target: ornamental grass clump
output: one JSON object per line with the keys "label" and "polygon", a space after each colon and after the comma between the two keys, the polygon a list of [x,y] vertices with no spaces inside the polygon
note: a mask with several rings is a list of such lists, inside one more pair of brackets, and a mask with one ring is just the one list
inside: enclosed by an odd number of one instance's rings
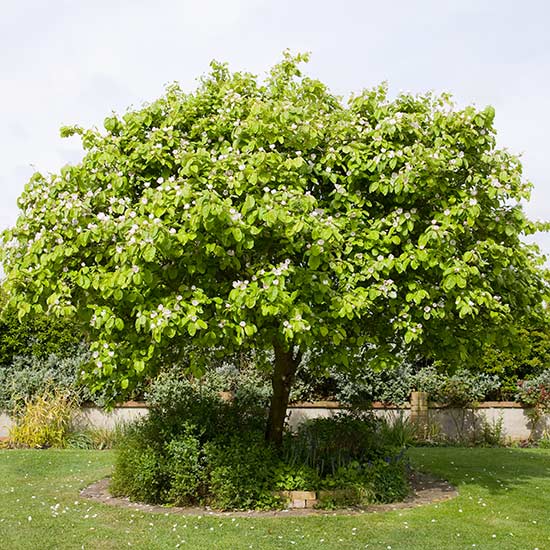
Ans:
{"label": "ornamental grass clump", "polygon": [[10,430],[10,440],[13,445],[38,449],[52,447],[63,448],[67,446],[70,433],[73,414],[75,410],[74,400],[64,392],[57,390],[47,390],[27,402],[16,419],[15,425]]}

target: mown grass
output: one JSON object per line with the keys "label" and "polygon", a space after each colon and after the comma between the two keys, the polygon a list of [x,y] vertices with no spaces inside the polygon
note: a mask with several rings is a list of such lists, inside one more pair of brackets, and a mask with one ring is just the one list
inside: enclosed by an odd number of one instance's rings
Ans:
{"label": "mown grass", "polygon": [[213,549],[377,549],[390,550],[495,549],[550,550],[550,450],[535,449],[419,448],[410,450],[411,461],[418,467],[435,473],[458,486],[461,495],[455,499],[414,509],[349,516],[324,516],[269,518],[218,518],[142,512],[111,507],[82,499],[78,494],[80,489],[110,473],[113,459],[112,452],[63,450],[33,451],[11,450],[0,451],[0,548],[5,549],[162,549],[168,548]]}

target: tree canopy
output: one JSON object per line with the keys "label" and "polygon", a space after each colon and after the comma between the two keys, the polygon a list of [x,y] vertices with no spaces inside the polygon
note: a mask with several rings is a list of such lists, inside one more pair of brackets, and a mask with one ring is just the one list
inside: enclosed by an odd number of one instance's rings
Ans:
{"label": "tree canopy", "polygon": [[547,289],[538,247],[523,243],[522,237],[545,227],[527,220],[519,201],[528,200],[530,185],[522,180],[519,158],[496,146],[493,109],[457,108],[449,96],[401,94],[391,100],[385,85],[357,94],[345,103],[320,82],[302,75],[299,65],[307,57],[286,55],[264,81],[248,73],[231,73],[226,66],[215,62],[194,93],[186,93],[174,84],[162,98],[139,109],[105,118],[104,129],[62,128],[62,135],[80,135],[86,154],[81,162],[51,175],[34,174],[18,202],[22,212],[14,228],[4,233],[3,260],[10,301],[22,315],[45,310],[56,315],[77,315],[88,327],[94,347],[94,360],[85,376],[95,389],[115,381],[120,399],[140,380],[183,352],[195,354],[191,367],[200,370],[201,349],[223,352],[250,347],[275,349],[275,376],[283,386],[291,381],[295,365],[304,351],[319,351],[331,361],[346,366],[357,349],[381,356],[408,348],[437,359],[467,353],[469,345],[520,315],[537,313]]}

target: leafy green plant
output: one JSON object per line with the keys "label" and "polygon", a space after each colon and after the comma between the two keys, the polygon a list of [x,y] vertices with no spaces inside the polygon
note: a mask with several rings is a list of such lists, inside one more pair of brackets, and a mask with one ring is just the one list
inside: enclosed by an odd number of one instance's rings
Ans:
{"label": "leafy green plant", "polygon": [[381,419],[380,424],[379,431],[382,438],[389,445],[400,448],[410,446],[417,442],[418,438],[417,427],[406,417],[401,413],[388,418]]}
{"label": "leafy green plant", "polygon": [[269,502],[270,494],[266,489],[266,481],[275,460],[273,450],[263,441],[263,432],[265,409],[258,403],[251,404],[248,399],[235,398],[231,403],[220,400],[217,387],[187,379],[184,375],[176,377],[167,373],[154,383],[148,395],[151,406],[150,414],[129,429],[122,439],[118,448],[116,465],[112,480],[112,489],[115,494],[123,494],[138,500],[176,504],[209,504],[218,508],[245,508]]}
{"label": "leafy green plant", "polygon": [[[17,356],[33,356],[39,359],[43,360],[52,355],[59,357],[71,356],[76,349],[85,341],[85,336],[75,325],[74,319],[67,319],[43,313],[38,313],[28,316],[22,321],[16,311],[5,311],[0,320],[0,366],[4,367],[11,364]],[[4,288],[0,286],[0,311],[3,307],[7,299]]]}
{"label": "leafy green plant", "polygon": [[382,370],[373,368],[367,364],[362,366],[355,373],[345,373],[333,372],[332,375],[336,385],[334,393],[336,399],[343,404],[359,408],[368,408],[374,400],[389,404],[401,405],[407,402],[414,385],[414,375],[411,367],[406,361],[396,366]]}
{"label": "leafy green plant", "polygon": [[320,486],[320,478],[316,470],[305,465],[293,464],[289,464],[281,461],[273,467],[272,478],[272,487],[277,490],[286,491],[302,490],[311,491]]}
{"label": "leafy green plant", "polygon": [[67,442],[66,447],[73,449],[85,449],[90,450],[95,448],[94,442],[91,435],[88,431],[74,431],[69,434],[67,438]]}
{"label": "leafy green plant", "polygon": [[516,398],[525,405],[543,410],[550,410],[550,369],[547,369],[538,376],[528,380],[520,381],[516,394]]}
{"label": "leafy green plant", "polygon": [[200,438],[195,425],[187,424],[181,436],[168,441],[165,448],[166,468],[169,478],[167,482],[169,487],[166,500],[177,505],[187,505],[202,501],[206,494],[206,490],[203,486],[206,479],[203,471],[205,466],[204,455],[202,451]]}
{"label": "leafy green plant", "polygon": [[357,415],[345,413],[339,413],[331,417],[311,419],[299,425],[295,433],[289,434],[285,442],[284,451],[285,462],[291,464],[304,465],[315,470],[321,478],[334,473],[340,468],[354,461],[383,454],[385,449],[380,443],[377,434],[378,422],[370,415]]}
{"label": "leafy green plant", "polygon": [[546,449],[550,449],[550,430],[545,430],[542,435],[538,442],[539,447],[542,448]]}
{"label": "leafy green plant", "polygon": [[397,501],[402,499],[409,493],[409,488],[406,471],[406,464],[399,455],[396,459],[379,460],[373,464],[369,472],[369,482],[366,486],[369,493],[369,502],[388,503]]}
{"label": "leafy green plant", "polygon": [[504,434],[503,417],[501,413],[497,419],[490,421],[484,418],[482,419],[481,426],[481,434],[477,442],[489,446],[501,446],[505,444]]}
{"label": "leafy green plant", "polygon": [[394,453],[382,458],[367,462],[353,461],[341,467],[333,474],[322,480],[321,485],[323,489],[330,490],[332,494],[327,495],[329,502],[351,505],[361,505],[373,503],[384,503],[402,500],[409,492],[406,469],[406,462],[403,458],[402,453]]}
{"label": "leafy green plant", "polygon": [[478,371],[484,372],[491,375],[497,375],[501,383],[499,391],[492,394],[499,399],[513,399],[517,393],[518,381],[536,378],[550,365],[550,328],[547,323],[540,323],[519,322],[515,332],[515,337],[508,342],[495,341],[485,345],[479,360],[473,368]]}
{"label": "leafy green plant", "polygon": [[34,448],[58,447],[62,448],[67,446],[71,429],[71,423],[75,405],[71,397],[57,390],[52,390],[36,396],[25,404],[24,408],[16,419],[15,424],[10,430],[10,439],[13,445]]}
{"label": "leafy green plant", "polygon": [[464,407],[470,404],[481,401],[487,394],[499,387],[500,383],[497,376],[484,374],[475,374],[465,369],[461,369],[452,375],[444,378],[434,397],[436,400],[449,406],[460,407]]}
{"label": "leafy green plant", "polygon": [[164,458],[150,436],[153,435],[154,427],[144,419],[129,428],[117,450],[115,467],[109,488],[113,494],[128,496],[137,501],[152,503],[163,503],[166,493],[166,481],[168,474],[165,468]]}
{"label": "leafy green plant", "polygon": [[118,423],[112,428],[96,428],[82,429],[76,428],[69,434],[67,444],[69,448],[91,449],[100,450],[107,450],[114,449],[122,439],[127,428],[126,423]]}
{"label": "leafy green plant", "polygon": [[272,466],[277,461],[274,449],[265,443],[262,433],[244,435],[240,434],[224,438],[223,441],[216,440],[206,444],[204,448],[206,467],[209,471],[208,479],[209,489],[209,495],[206,501],[213,507],[221,509],[264,507],[267,503],[273,507],[280,501],[272,495],[273,487],[271,482]]}

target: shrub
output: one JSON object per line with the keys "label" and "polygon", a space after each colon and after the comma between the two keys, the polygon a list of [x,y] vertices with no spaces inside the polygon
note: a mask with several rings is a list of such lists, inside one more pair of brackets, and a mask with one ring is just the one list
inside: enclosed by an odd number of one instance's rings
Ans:
{"label": "shrub", "polygon": [[529,407],[528,412],[531,420],[532,436],[538,427],[539,422],[543,414],[550,411],[550,369],[547,369],[538,376],[529,380],[521,381],[518,384],[518,388],[516,398],[519,401],[525,406]]}
{"label": "shrub", "polygon": [[550,365],[550,329],[546,324],[528,325],[516,328],[514,339],[506,345],[496,342],[485,346],[480,360],[476,365],[476,370],[498,376],[501,382],[501,386],[498,396],[500,398],[513,398],[517,391],[518,381],[534,378],[542,374],[545,369]]}
{"label": "shrub", "polygon": [[236,392],[232,403],[225,403],[220,398],[217,386],[208,384],[206,379],[193,380],[169,371],[159,376],[146,395],[150,408],[150,417],[153,423],[157,423],[159,427],[158,438],[162,439],[167,434],[179,434],[185,421],[199,426],[204,440],[215,439],[219,434],[238,433],[250,431],[263,431],[267,412],[261,395],[254,394],[253,387],[248,387],[246,391]]}
{"label": "shrub", "polygon": [[154,431],[155,425],[145,419],[138,422],[127,431],[117,451],[116,463],[110,487],[113,495],[126,495],[135,500],[154,504],[162,502],[166,493],[165,487],[167,476],[167,472],[162,455],[154,444]]}
{"label": "shrub", "polygon": [[204,481],[204,458],[202,454],[200,437],[194,425],[186,424],[181,435],[169,441],[165,446],[166,468],[168,475],[168,486],[167,497],[168,501],[180,506],[192,504],[203,499],[206,491],[203,487]]}
{"label": "shrub", "polygon": [[[342,413],[328,418],[320,418],[304,422],[295,434],[288,436],[286,443],[284,461],[294,467],[305,467],[316,473],[315,481],[320,488],[343,490],[343,504],[365,504],[371,502],[389,502],[403,498],[408,493],[408,487],[403,449],[394,445],[391,435],[386,424],[371,415]],[[392,464],[391,471],[398,479],[390,479],[382,476],[377,470],[385,471]]]}
{"label": "shrub", "polygon": [[[500,381],[497,375],[473,372],[467,369],[460,369],[450,374],[445,372],[446,367],[439,365],[424,366],[415,371],[412,365],[404,361],[398,367],[376,370],[364,364],[355,373],[329,372],[329,378],[312,385],[309,393],[303,390],[299,379],[296,384],[301,391],[301,398],[324,397],[318,393],[324,390],[330,393],[323,396],[331,396],[344,405],[359,409],[368,409],[374,401],[400,406],[408,402],[411,391],[415,390],[428,392],[431,400],[447,405],[464,406],[483,399],[496,393],[500,387]],[[297,374],[306,381],[310,378],[307,367]]]}
{"label": "shrub", "polygon": [[453,406],[465,407],[470,404],[481,401],[491,392],[499,388],[500,384],[497,376],[484,374],[476,374],[464,369],[460,369],[454,374],[445,378],[435,397],[438,402]]}
{"label": "shrub", "polygon": [[336,386],[335,397],[341,403],[358,408],[365,408],[375,401],[391,404],[402,405],[408,401],[413,386],[414,376],[410,365],[404,363],[396,367],[377,371],[367,366],[361,369],[358,374],[334,373],[334,378]]}
{"label": "shrub", "polygon": [[57,390],[44,392],[26,403],[20,415],[16,418],[16,422],[10,431],[10,439],[13,445],[34,448],[59,447],[66,448],[71,428],[71,421],[75,406],[71,397]]}
{"label": "shrub", "polygon": [[[398,451],[382,442],[378,423],[374,418],[341,414],[331,419],[320,419],[309,422],[295,434],[286,433],[283,453],[279,454],[264,441],[265,408],[236,397],[233,402],[223,402],[212,388],[186,379],[163,377],[149,391],[151,407],[149,416],[139,421],[127,431],[119,447],[111,487],[112,493],[147,502],[186,505],[208,505],[218,509],[272,508],[281,505],[272,492],[279,490],[317,490],[324,487],[348,488],[353,480],[353,488],[364,486],[361,501],[368,497],[373,499],[390,498],[398,492],[381,486],[385,481],[375,475],[378,462],[388,460],[401,478],[397,485],[406,485],[404,462]],[[364,476],[352,480],[343,474],[344,470],[357,462],[364,471]]]}
{"label": "shrub", "polygon": [[[44,359],[51,355],[61,356],[70,355],[72,350],[77,347],[84,339],[84,335],[76,328],[73,320],[50,315],[42,314],[28,315],[22,323],[18,317],[18,311],[10,310],[4,310],[0,323],[0,366],[10,365],[17,356],[25,355],[34,356],[40,359]],[[0,310],[3,306],[7,297],[2,289],[0,289]]]}
{"label": "shrub", "polygon": [[418,441],[418,427],[401,413],[391,418],[387,418],[380,419],[380,430],[381,438],[390,445],[396,447],[401,448],[410,446]]}
{"label": "shrub", "polygon": [[271,483],[272,467],[277,461],[276,455],[273,449],[265,443],[260,432],[250,434],[238,434],[219,440],[212,441],[206,444],[204,450],[208,478],[209,494],[207,501],[212,507],[220,509],[273,507],[277,501],[272,495],[273,484]]}
{"label": "shrub", "polygon": [[123,438],[118,453],[111,487],[115,494],[125,494],[135,499],[153,503],[166,502],[173,504],[211,504],[219,508],[245,508],[258,501],[261,494],[256,488],[264,486],[265,470],[273,462],[271,450],[263,444],[262,437],[266,411],[260,406],[236,399],[231,403],[223,402],[212,387],[165,373],[153,386],[148,395],[151,408],[149,416],[135,424]]}
{"label": "shrub", "polygon": [[87,431],[74,431],[68,435],[66,445],[68,448],[75,449],[90,450],[95,449],[94,442],[89,432]]}
{"label": "shrub", "polygon": [[99,450],[113,449],[117,447],[123,437],[127,427],[126,422],[122,422],[115,424],[114,428],[92,428],[87,431],[93,443],[93,448]]}
{"label": "shrub", "polygon": [[336,504],[352,505],[357,504],[384,503],[394,502],[402,499],[408,494],[409,488],[406,472],[406,464],[401,454],[397,453],[384,458],[366,462],[354,461],[338,469],[335,474],[324,479],[321,484],[323,489],[332,491],[335,497],[329,497],[330,501],[334,499]]}
{"label": "shrub", "polygon": [[308,466],[294,463],[290,464],[280,460],[279,463],[273,468],[272,483],[273,488],[279,491],[293,491],[302,490],[311,491],[320,486],[320,478],[316,470]]}
{"label": "shrub", "polygon": [[550,369],[547,369],[538,376],[531,379],[519,382],[516,395],[516,399],[526,406],[540,409],[542,411],[550,410]]}
{"label": "shrub", "polygon": [[414,385],[413,389],[417,391],[422,391],[428,393],[432,401],[439,397],[443,386],[445,382],[446,376],[438,371],[436,367],[432,365],[426,366],[418,370],[414,377]]}
{"label": "shrub", "polygon": [[482,419],[481,426],[481,433],[478,438],[477,443],[483,445],[495,447],[501,446],[505,444],[503,415],[501,414],[497,419],[490,421],[484,418]]}
{"label": "shrub", "polygon": [[398,454],[375,462],[371,467],[368,476],[370,483],[366,484],[367,489],[370,493],[369,501],[379,503],[390,503],[398,500],[402,500],[408,494],[409,488],[405,471],[405,463],[402,459],[402,455]]}
{"label": "shrub", "polygon": [[414,386],[416,390],[428,392],[431,400],[448,406],[463,407],[482,400],[492,392],[496,391],[500,385],[499,376],[472,372],[466,369],[459,369],[453,374],[446,374],[439,372],[435,366],[421,368],[414,376]]}
{"label": "shrub", "polygon": [[87,348],[83,344],[71,348],[70,355],[62,356],[53,354],[43,357],[36,355],[21,355],[14,357],[11,363],[0,367],[0,409],[12,414],[17,414],[25,405],[29,401],[51,388],[55,388],[59,391],[77,401],[90,400],[91,396],[87,389],[78,383],[79,376],[84,364],[89,360],[89,354]]}

